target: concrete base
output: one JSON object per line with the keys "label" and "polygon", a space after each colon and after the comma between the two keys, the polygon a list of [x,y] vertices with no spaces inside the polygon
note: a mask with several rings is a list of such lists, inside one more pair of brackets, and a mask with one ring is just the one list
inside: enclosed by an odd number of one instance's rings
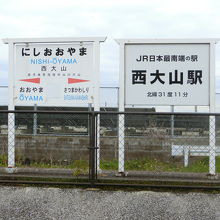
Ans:
{"label": "concrete base", "polygon": [[117,177],[127,177],[128,176],[128,172],[119,172],[114,175]]}
{"label": "concrete base", "polygon": [[218,174],[212,175],[213,174],[209,174],[207,175],[208,179],[213,180],[217,180],[218,178]]}
{"label": "concrete base", "polygon": [[98,169],[97,172],[97,174],[102,174],[104,172],[100,169]]}
{"label": "concrete base", "polygon": [[9,168],[5,168],[6,173],[11,174],[12,174],[17,172],[17,168],[15,167],[7,167]]}

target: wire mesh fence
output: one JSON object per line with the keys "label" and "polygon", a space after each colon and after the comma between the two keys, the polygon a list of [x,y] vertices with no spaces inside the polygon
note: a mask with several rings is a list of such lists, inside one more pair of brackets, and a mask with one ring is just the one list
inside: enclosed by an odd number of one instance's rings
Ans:
{"label": "wire mesh fence", "polygon": [[0,127],[1,139],[0,149],[1,156],[0,165],[5,167],[40,168],[61,168],[72,169],[72,175],[88,175],[89,171],[89,151],[88,149],[90,144],[89,135],[89,113],[78,113],[56,112],[28,112],[16,111],[12,113],[1,113]]}
{"label": "wire mesh fence", "polygon": [[0,166],[5,167],[7,167],[8,159],[8,139],[7,141],[8,133],[8,121],[7,123],[8,114],[6,113],[2,113],[0,116],[0,146]]}
{"label": "wire mesh fence", "polygon": [[[211,116],[208,114],[180,114],[140,113],[116,113],[112,113],[108,115],[101,114],[101,124],[103,123],[107,129],[103,132],[104,128],[101,128],[100,161],[101,170],[111,170],[117,172],[127,172],[133,174],[137,173],[145,175],[150,173],[151,175],[156,177],[161,174],[170,174],[169,177],[176,173],[182,174],[187,173],[192,176],[198,174],[214,174],[220,170],[220,149],[218,133],[220,132],[219,127],[220,123],[219,116]],[[107,115],[112,120],[106,120]],[[118,128],[115,132],[116,127],[115,124],[118,124]],[[107,134],[115,134],[112,136]]]}
{"label": "wire mesh fence", "polygon": [[108,174],[127,173],[133,175],[157,177],[162,174],[168,174],[169,178],[174,174],[179,174],[188,173],[191,178],[198,174],[215,174],[220,172],[220,141],[219,137],[220,129],[220,115],[216,114],[195,114],[162,113],[148,112],[144,113],[114,112],[81,112],[59,111],[0,111],[0,167],[27,167],[71,169],[73,175],[88,175],[92,174],[95,179],[97,171]]}

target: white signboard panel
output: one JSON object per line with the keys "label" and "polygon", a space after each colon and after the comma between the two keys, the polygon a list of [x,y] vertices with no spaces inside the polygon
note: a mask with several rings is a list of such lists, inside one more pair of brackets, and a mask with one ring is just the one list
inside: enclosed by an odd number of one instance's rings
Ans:
{"label": "white signboard panel", "polygon": [[209,105],[210,77],[210,44],[180,44],[176,43],[170,44],[162,44],[158,43],[156,44],[125,44],[125,105],[180,105],[184,106],[191,105]]}
{"label": "white signboard panel", "polygon": [[14,103],[18,106],[32,106],[36,104],[39,106],[74,106],[82,104],[87,104],[90,102],[94,92],[94,72],[93,49],[93,43],[86,42],[82,43],[43,43],[15,44],[15,51],[14,88]]}

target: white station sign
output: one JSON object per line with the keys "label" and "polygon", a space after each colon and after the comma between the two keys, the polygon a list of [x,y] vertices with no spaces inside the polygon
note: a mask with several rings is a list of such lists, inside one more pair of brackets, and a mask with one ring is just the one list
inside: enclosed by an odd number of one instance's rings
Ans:
{"label": "white station sign", "polygon": [[19,106],[32,106],[36,104],[39,106],[75,106],[79,104],[88,104],[93,96],[94,91],[94,66],[93,43],[87,42],[77,42],[75,43],[41,43],[15,44],[14,94],[14,104]]}
{"label": "white station sign", "polygon": [[125,105],[180,105],[184,106],[191,105],[209,105],[210,81],[210,44],[183,44],[179,43],[165,44],[156,43],[158,44],[125,44]]}

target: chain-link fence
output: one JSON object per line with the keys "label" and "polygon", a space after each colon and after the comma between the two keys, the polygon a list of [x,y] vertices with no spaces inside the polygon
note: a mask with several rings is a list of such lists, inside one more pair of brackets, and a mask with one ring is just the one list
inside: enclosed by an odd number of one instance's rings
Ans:
{"label": "chain-link fence", "polygon": [[220,171],[220,146],[219,142],[220,124],[220,114],[183,113],[127,112],[83,112],[61,111],[0,111],[0,166],[11,168],[53,168],[70,170],[71,175],[80,176],[89,176],[92,180],[96,179],[97,171],[105,175],[99,175],[99,178],[121,174],[133,177],[170,178],[174,176],[183,178],[187,175],[188,178],[213,176]]}
{"label": "chain-link fence", "polygon": [[218,114],[214,115],[194,113],[155,113],[141,113],[129,112],[120,114],[111,112],[112,113],[101,113],[100,132],[101,136],[100,151],[100,167],[102,171],[115,172],[141,177],[148,176],[157,178],[162,176],[167,177],[177,176],[182,177],[186,176],[190,178],[199,177],[204,178],[208,174],[215,175],[220,169],[220,148],[219,142],[220,122]]}
{"label": "chain-link fence", "polygon": [[70,170],[68,173],[74,176],[84,176],[89,174],[89,155],[90,137],[89,120],[90,114],[86,112],[48,111],[14,111],[9,112],[3,110],[0,114],[0,137],[1,141],[0,148],[0,166],[12,168],[49,168]]}
{"label": "chain-link fence", "polygon": [[7,167],[8,163],[8,138],[7,140],[8,134],[8,114],[6,113],[2,113],[0,116],[0,128],[1,132],[0,139],[0,166],[5,167]]}

